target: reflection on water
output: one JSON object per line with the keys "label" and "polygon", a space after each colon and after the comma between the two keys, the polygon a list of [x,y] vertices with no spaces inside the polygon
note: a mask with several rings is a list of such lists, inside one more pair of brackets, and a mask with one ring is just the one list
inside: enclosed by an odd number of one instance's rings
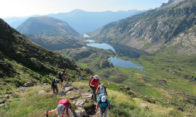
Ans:
{"label": "reflection on water", "polygon": [[[143,70],[144,67],[142,66],[138,66],[140,65],[135,64],[130,61],[123,60],[116,57],[112,57],[108,58],[109,62],[110,60],[114,66],[117,66],[125,68],[136,68],[142,70]],[[111,50],[115,53],[116,53],[115,49],[110,45],[105,43],[97,43],[93,40],[86,40],[87,44],[87,46],[98,48],[107,50],[107,49]]]}
{"label": "reflection on water", "polygon": [[140,65],[135,64],[130,61],[123,60],[116,57],[112,57],[108,58],[109,60],[110,61],[111,61],[114,66],[117,66],[125,68],[136,68],[142,70],[143,70],[144,67],[142,66],[138,66]]}
{"label": "reflection on water", "polygon": [[107,49],[111,50],[116,53],[115,49],[110,45],[105,43],[97,43],[91,42],[93,43],[88,43],[87,46],[98,48],[107,50]]}

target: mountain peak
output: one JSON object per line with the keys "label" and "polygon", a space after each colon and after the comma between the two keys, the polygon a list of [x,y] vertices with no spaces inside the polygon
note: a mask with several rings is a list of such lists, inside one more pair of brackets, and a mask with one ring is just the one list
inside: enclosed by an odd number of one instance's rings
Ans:
{"label": "mountain peak", "polygon": [[40,16],[38,17],[32,17],[27,20],[17,28],[18,31],[24,34],[38,35],[47,36],[77,36],[80,34],[73,29],[65,22],[52,17],[46,16]]}

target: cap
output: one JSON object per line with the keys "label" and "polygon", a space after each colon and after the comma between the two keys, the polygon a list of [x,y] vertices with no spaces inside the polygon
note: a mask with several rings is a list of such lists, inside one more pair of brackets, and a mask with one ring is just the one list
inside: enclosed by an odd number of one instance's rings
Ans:
{"label": "cap", "polygon": [[102,102],[106,102],[106,96],[102,96],[101,100]]}
{"label": "cap", "polygon": [[99,79],[99,76],[97,75],[94,76],[95,79]]}

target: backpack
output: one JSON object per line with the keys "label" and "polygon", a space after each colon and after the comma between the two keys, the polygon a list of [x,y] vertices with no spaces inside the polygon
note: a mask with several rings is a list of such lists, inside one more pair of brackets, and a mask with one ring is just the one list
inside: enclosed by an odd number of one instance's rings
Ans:
{"label": "backpack", "polygon": [[60,80],[54,79],[53,78],[52,85],[53,86],[57,86],[57,84],[59,81]]}
{"label": "backpack", "polygon": [[91,80],[93,80],[93,76],[91,76],[89,82],[89,87],[91,83]]}
{"label": "backpack", "polygon": [[106,88],[107,87],[103,86],[103,92],[101,92],[101,87],[98,87],[99,94],[103,94],[102,93],[106,94]]}

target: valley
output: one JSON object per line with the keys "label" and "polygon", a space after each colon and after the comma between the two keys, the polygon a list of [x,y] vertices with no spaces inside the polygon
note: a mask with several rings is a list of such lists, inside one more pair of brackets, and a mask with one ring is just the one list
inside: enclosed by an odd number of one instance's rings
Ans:
{"label": "valley", "polygon": [[[91,117],[100,116],[100,113],[96,113],[94,108],[96,104],[88,97],[84,97],[83,94],[87,94],[91,96],[91,90],[88,85],[89,79],[93,75],[98,74],[100,78],[100,82],[106,86],[108,91],[108,97],[111,101],[111,108],[108,114],[109,117],[195,117],[196,113],[196,4],[195,0],[169,0],[168,3],[163,3],[160,7],[143,12],[139,12],[126,18],[117,21],[111,22],[96,30],[86,33],[88,29],[86,26],[86,30],[76,29],[85,32],[83,35],[72,28],[73,24],[68,23],[63,20],[67,16],[64,14],[52,14],[49,16],[41,16],[29,18],[20,25],[16,30],[8,25],[4,20],[0,19],[0,103],[0,116],[7,117],[40,117],[44,116],[44,112],[49,109],[55,108],[57,101],[64,98],[70,99],[73,109],[74,115],[78,117]],[[69,79],[70,86],[66,88],[60,88],[60,93],[57,95],[52,94],[50,85],[53,78],[57,78],[59,72],[65,70],[65,74]],[[76,10],[72,13],[83,15],[81,12]],[[77,105],[77,102],[83,100],[83,105]],[[90,108],[93,113],[88,113]],[[31,86],[26,86],[26,84],[31,84]],[[99,26],[91,26],[93,28]]]}

